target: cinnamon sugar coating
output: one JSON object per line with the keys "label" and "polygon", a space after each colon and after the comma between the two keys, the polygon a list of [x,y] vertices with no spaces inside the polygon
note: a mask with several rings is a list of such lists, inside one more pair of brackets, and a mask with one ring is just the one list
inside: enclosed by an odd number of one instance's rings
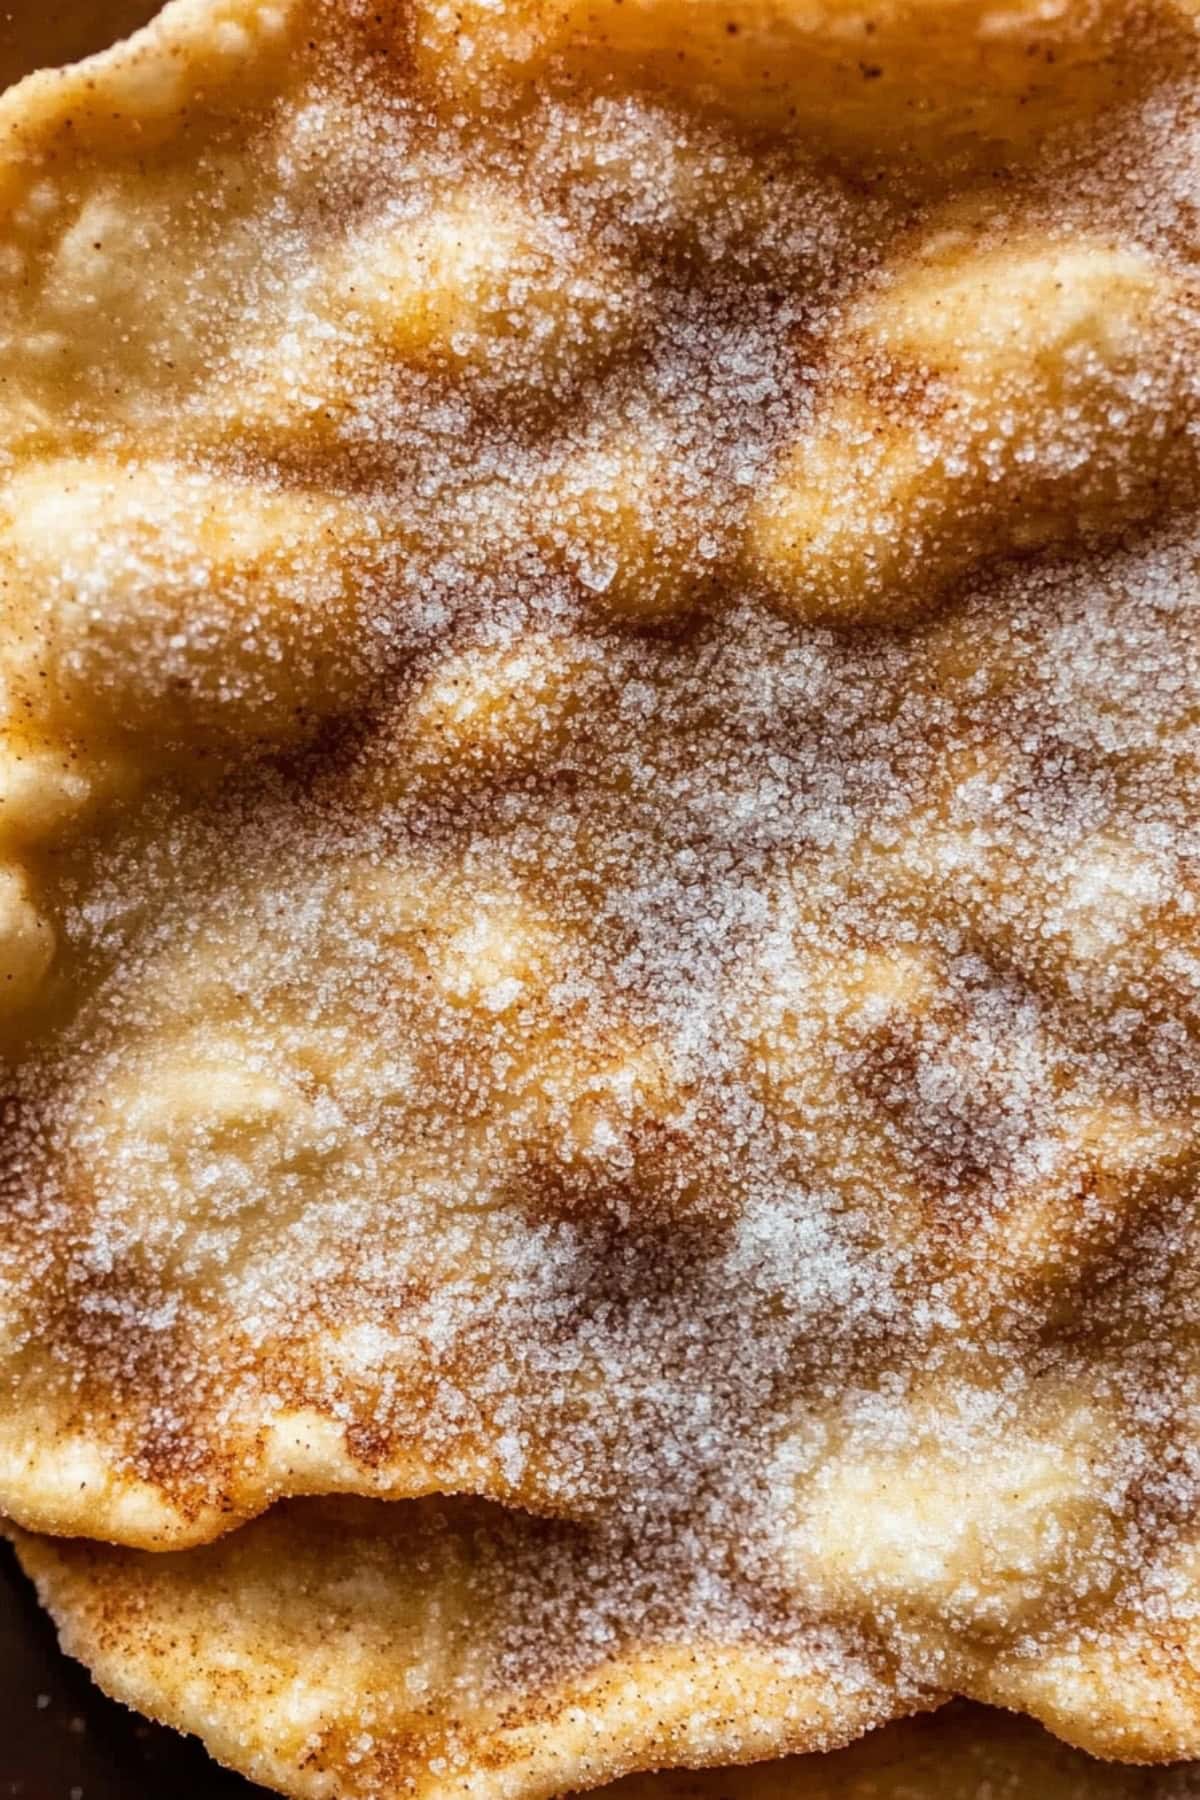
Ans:
{"label": "cinnamon sugar coating", "polygon": [[1002,1698],[1109,1755],[1168,1759],[1200,1748],[1185,1594],[1196,1520],[1197,660],[1198,306],[1195,48],[1187,6],[1066,8],[1057,19],[931,1],[874,12],[733,5],[698,0],[479,13],[325,0],[178,0],[145,35],[80,69],[33,78],[0,102],[0,1041],[5,1059],[0,1258],[0,1505],[24,1526],[158,1549],[203,1543],[285,1495],[469,1493],[624,1536],[632,1569],[679,1544],[713,1629],[770,1656],[809,1632],[840,1634],[904,1696],[957,1689]]}

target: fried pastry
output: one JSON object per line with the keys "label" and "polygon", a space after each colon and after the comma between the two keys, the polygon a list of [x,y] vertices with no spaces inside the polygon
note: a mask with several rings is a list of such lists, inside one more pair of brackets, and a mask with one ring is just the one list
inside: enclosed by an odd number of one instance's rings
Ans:
{"label": "fried pastry", "polygon": [[156,1554],[17,1535],[17,1550],[63,1632],[64,1646],[90,1664],[102,1686],[148,1715],[198,1733],[219,1760],[290,1794],[355,1796],[485,1794],[550,1795],[653,1765],[768,1757],[791,1745],[835,1746],[925,1699],[850,1635],[826,1628],[790,1645],[767,1646],[706,1615],[705,1578],[680,1586],[681,1559],[662,1546],[662,1566],[625,1562],[605,1531],[524,1517],[478,1501],[433,1499],[393,1504],[343,1499],[291,1502],[198,1552]]}
{"label": "fried pastry", "polygon": [[[475,1501],[422,1501],[390,1505],[344,1500],[292,1502],[208,1548],[164,1555],[17,1535],[20,1555],[59,1625],[66,1650],[84,1660],[107,1691],[171,1725],[198,1733],[219,1758],[256,1779],[296,1795],[378,1800],[379,1795],[550,1794],[657,1760],[763,1756],[805,1721],[812,1738],[845,1735],[896,1699],[867,1665],[831,1655],[834,1681],[807,1685],[800,1662],[706,1635],[702,1586],[692,1596],[701,1611],[674,1642],[666,1613],[652,1623],[651,1577],[597,1579],[597,1542],[582,1529],[512,1516]],[[868,1735],[848,1749],[756,1765],[627,1777],[611,1790],[611,1800],[1047,1800],[1189,1800],[1200,1792],[1200,1767],[1150,1769],[1095,1762],[1011,1715],[953,1706]]]}
{"label": "fried pastry", "polygon": [[0,1278],[0,1504],[23,1526],[160,1550],[204,1543],[285,1495],[474,1493],[615,1537],[677,1607],[703,1586],[701,1643],[751,1645],[768,1666],[806,1644],[853,1645],[870,1704],[841,1714],[838,1668],[801,1656],[804,1706],[772,1702],[759,1753],[845,1735],[931,1691],[996,1695],[1107,1755],[1166,1760],[1200,1751],[1187,1598],[1198,1490],[1194,1323],[1200,966],[1196,953],[1198,355],[1196,47],[1185,7],[1065,9],[1056,22],[925,2],[883,14],[857,108],[831,76],[875,17],[744,3],[717,11],[705,0],[481,13],[351,0],[179,0],[143,36],[80,69],[32,78],[0,103],[0,362],[5,476],[0,501],[0,1033],[5,1061]]}
{"label": "fried pastry", "polygon": [[1020,1717],[963,1705],[952,1705],[935,1713],[921,1715],[869,1735],[851,1747],[831,1755],[789,1759],[728,1770],[676,1771],[630,1777],[616,1786],[614,1800],[841,1800],[1065,1800],[1192,1800],[1200,1790],[1200,1770],[1193,1764],[1154,1768],[1102,1763],[1072,1750]]}

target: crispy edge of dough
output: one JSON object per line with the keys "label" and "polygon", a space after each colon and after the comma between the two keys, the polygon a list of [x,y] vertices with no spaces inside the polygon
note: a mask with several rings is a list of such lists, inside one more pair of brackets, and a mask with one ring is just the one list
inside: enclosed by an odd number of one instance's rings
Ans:
{"label": "crispy edge of dough", "polygon": [[[731,1732],[739,1727],[740,1698],[762,1695],[762,1670],[752,1657],[653,1651],[528,1699],[529,1722],[509,1717],[478,1746],[478,1772],[468,1785],[461,1769],[441,1781],[419,1765],[419,1746],[401,1741],[385,1787],[325,1786],[355,1773],[327,1757],[299,1770],[266,1741],[253,1687],[245,1689],[238,1664],[255,1668],[289,1654],[280,1605],[271,1631],[270,1594],[283,1588],[312,1596],[315,1632],[334,1609],[323,1606],[310,1542],[294,1562],[285,1553],[273,1569],[272,1536],[287,1536],[285,1509],[249,1529],[228,1558],[209,1550],[156,1557],[88,1544],[41,1540],[9,1528],[23,1566],[59,1626],[64,1649],[88,1665],[103,1690],[169,1725],[198,1733],[220,1760],[298,1795],[418,1792],[432,1800],[439,1795],[546,1796],[567,1785],[594,1786],[626,1771],[611,1800],[978,1800],[984,1792],[999,1800],[1183,1800],[1200,1769],[1149,1767],[1098,1761],[1017,1714],[957,1703],[942,1711],[937,1695],[905,1700],[890,1728],[869,1717],[830,1731],[814,1727],[727,1747],[686,1737],[691,1708],[725,1706]],[[657,1731],[683,1728],[677,1750],[694,1766],[654,1772],[644,1765],[664,1755]],[[345,1516],[354,1559],[354,1520],[383,1514],[377,1503],[354,1503],[343,1516],[336,1503],[322,1509],[330,1525]],[[406,1672],[402,1651],[395,1651],[380,1674],[395,1686]],[[564,1725],[557,1753],[537,1741],[556,1721]],[[230,1619],[248,1633],[243,1656],[230,1644]],[[786,1748],[800,1754],[730,1767],[720,1757],[775,1758]],[[440,1603],[451,1613],[460,1602],[448,1581]],[[623,1745],[604,1744],[604,1731],[633,1734]],[[298,1648],[293,1651],[301,1682],[311,1671]],[[452,1711],[451,1696],[434,1694],[433,1705]],[[360,1536],[362,1562],[369,1563],[367,1538]],[[478,1519],[481,1509],[468,1502],[467,1519]],[[255,1535],[266,1553],[257,1567]],[[395,1596],[398,1616],[410,1592]],[[227,1573],[207,1578],[217,1561]]]}
{"label": "crispy edge of dough", "polygon": [[[286,1506],[209,1549],[163,1555],[39,1537],[4,1527],[70,1655],[85,1664],[104,1692],[163,1724],[198,1735],[218,1761],[301,1800],[405,1793],[433,1800],[537,1800],[663,1766],[713,1767],[840,1748],[882,1723],[941,1705],[941,1695],[891,1686],[887,1677],[838,1679],[837,1667],[797,1669],[791,1654],[738,1643],[646,1643],[597,1659],[593,1666],[531,1688],[485,1696],[474,1725],[461,1684],[449,1679],[380,1731],[342,1712],[282,1614],[301,1594],[312,1612],[312,1640],[327,1641],[336,1629],[335,1558],[321,1556],[321,1540],[292,1543]],[[444,1565],[431,1576],[417,1556],[397,1560],[384,1651],[355,1658],[345,1694],[350,1703],[427,1686],[411,1644],[434,1660],[439,1629],[452,1657],[456,1638],[488,1642],[486,1620],[473,1632],[468,1602]],[[345,1552],[364,1502],[342,1515],[334,1502],[323,1509]],[[481,1512],[471,1504],[455,1547],[470,1559]],[[377,1625],[387,1596],[376,1591],[368,1616]]]}

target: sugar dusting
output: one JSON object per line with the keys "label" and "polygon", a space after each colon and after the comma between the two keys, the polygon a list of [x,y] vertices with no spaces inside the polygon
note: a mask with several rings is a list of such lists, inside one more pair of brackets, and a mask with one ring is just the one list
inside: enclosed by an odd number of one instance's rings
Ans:
{"label": "sugar dusting", "polygon": [[[2,296],[12,419],[5,568],[17,598],[0,636],[13,731],[78,757],[101,820],[78,838],[14,811],[13,841],[59,942],[39,1032],[16,1020],[3,1152],[5,1303],[15,1411],[44,1404],[183,1509],[256,1510],[290,1481],[264,1463],[265,1432],[294,1408],[316,1408],[345,1436],[344,1481],[386,1485],[390,1468],[587,1522],[608,1540],[592,1633],[615,1613],[688,1642],[714,1626],[786,1645],[806,1622],[866,1615],[918,1679],[944,1685],[963,1644],[1038,1643],[1107,1598],[1157,1605],[1196,1509],[1193,1292],[1198,1058],[1195,395],[1194,88],[1166,83],[1087,144],[1068,139],[984,198],[859,189],[801,144],[769,144],[641,93],[549,94],[485,126],[370,65],[316,54],[253,129],[213,125],[187,169],[105,170],[81,203],[61,186],[27,196],[28,270]],[[1022,438],[1025,372],[1002,367],[981,414],[967,342],[926,368],[900,330],[845,362],[914,251],[958,236],[966,246],[1109,240],[1152,261],[1163,294],[1140,361],[1070,338],[1062,429]],[[967,548],[924,586],[879,548],[860,611],[799,605],[754,546],[753,508],[791,448],[820,442],[830,394],[853,379],[913,436],[946,532]],[[954,1541],[922,1512],[914,1469],[967,1519]],[[176,252],[133,290],[126,259],[163,235]],[[112,359],[83,354],[99,312],[114,321]]]}

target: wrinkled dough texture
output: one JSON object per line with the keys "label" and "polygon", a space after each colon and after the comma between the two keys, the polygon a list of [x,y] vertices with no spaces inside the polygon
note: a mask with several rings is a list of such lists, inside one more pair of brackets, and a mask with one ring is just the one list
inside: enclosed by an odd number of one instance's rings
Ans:
{"label": "wrinkled dough texture", "polygon": [[701,1765],[839,1745],[893,1715],[929,1703],[919,1692],[898,1690],[887,1668],[829,1633],[776,1652],[661,1617],[654,1627],[631,1587],[621,1601],[621,1567],[607,1561],[605,1545],[581,1529],[523,1519],[477,1502],[293,1502],[201,1552],[148,1555],[15,1535],[21,1558],[60,1627],[65,1649],[85,1660],[106,1689],[151,1716],[199,1734],[220,1761],[295,1796],[372,1800],[399,1793],[547,1796],[662,1763]]}
{"label": "wrinkled dough texture", "polygon": [[[785,1745],[829,1745],[866,1723],[881,1699],[865,1667],[814,1688],[776,1659],[724,1641],[681,1646],[622,1643],[631,1621],[616,1609],[600,1642],[580,1588],[597,1582],[596,1545],[562,1527],[511,1519],[471,1502],[389,1505],[345,1501],[293,1503],[211,1548],[162,1556],[16,1535],[21,1560],[58,1625],[65,1649],[86,1663],[105,1690],[159,1720],[198,1734],[230,1766],[292,1794],[374,1800],[393,1795],[548,1793],[603,1782],[618,1770],[685,1756],[695,1762],[769,1754]],[[1186,1800],[1200,1790],[1196,1765],[1157,1770],[1095,1762],[1014,1716],[954,1705],[868,1734],[851,1748],[735,1767],[625,1776],[610,1800],[959,1800]]]}
{"label": "wrinkled dough texture", "polygon": [[[812,74],[810,31],[839,66],[858,14],[721,8],[727,55],[704,43],[716,10],[694,4],[491,13],[448,43],[436,8],[178,0],[145,35],[80,70],[34,77],[0,103],[0,1048],[3,1052],[0,1504],[25,1526],[158,1548],[205,1542],[286,1494],[470,1492],[627,1534],[626,1563],[687,1618],[677,1641],[738,1642],[768,1660],[824,1631],[906,1691],[989,1693],[1116,1757],[1172,1758],[1200,1748],[1182,1568],[1196,1507],[1197,697],[1196,82],[1176,10],[1066,9],[1057,23],[933,2],[878,14],[886,67],[987,94],[986,128],[860,69],[868,110]],[[805,103],[786,119],[756,77],[766,51]]]}

